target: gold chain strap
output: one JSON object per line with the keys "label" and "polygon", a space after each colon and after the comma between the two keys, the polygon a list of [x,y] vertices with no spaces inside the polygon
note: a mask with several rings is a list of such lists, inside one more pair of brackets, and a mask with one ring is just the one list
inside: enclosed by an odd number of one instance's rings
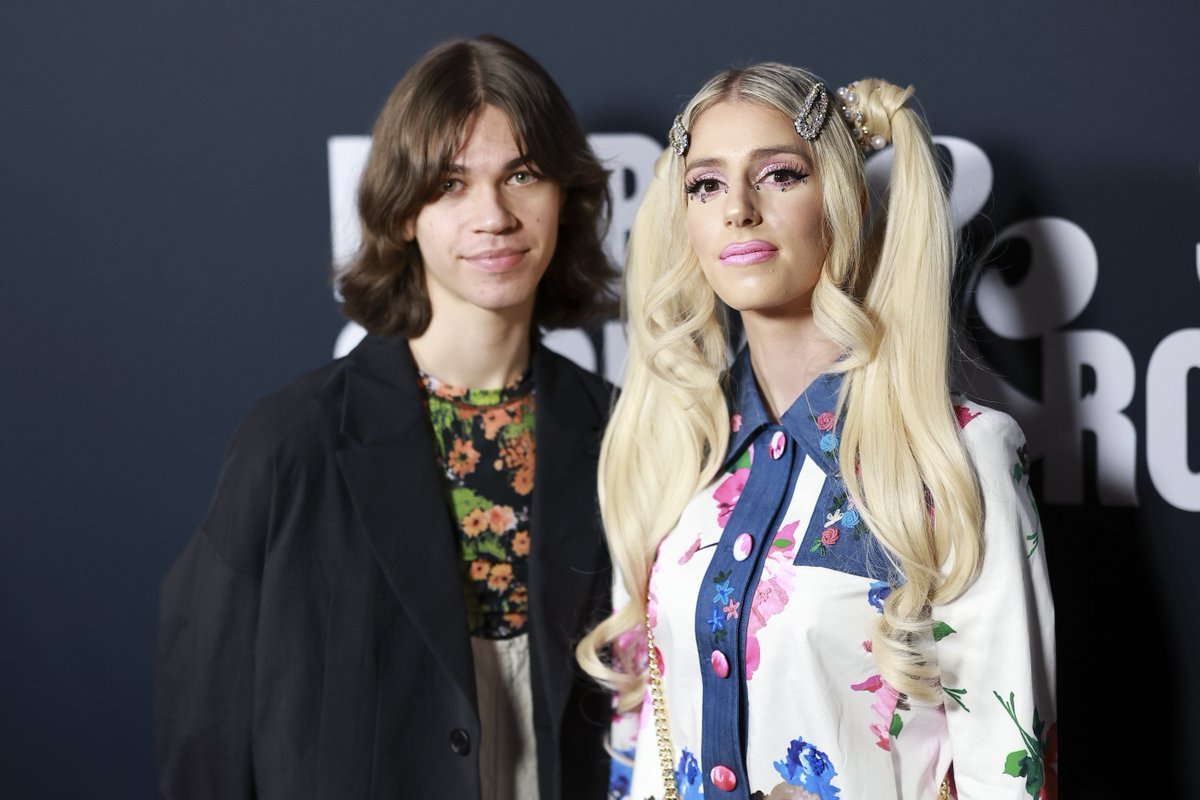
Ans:
{"label": "gold chain strap", "polygon": [[647,596],[646,630],[650,692],[662,778],[665,792],[663,800],[679,800],[675,778],[673,749],[669,730],[664,692],[656,654],[654,634],[649,611],[650,598]]}

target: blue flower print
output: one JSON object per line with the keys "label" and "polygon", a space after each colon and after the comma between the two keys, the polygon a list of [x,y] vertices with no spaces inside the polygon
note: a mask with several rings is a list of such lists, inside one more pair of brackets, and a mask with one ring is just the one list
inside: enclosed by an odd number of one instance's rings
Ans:
{"label": "blue flower print", "polygon": [[716,593],[713,600],[714,604],[718,604],[723,605],[728,604],[732,591],[729,579],[717,584],[715,588]]}
{"label": "blue flower print", "polygon": [[683,748],[675,773],[676,783],[681,800],[702,800],[703,784],[700,774],[699,765],[695,756],[688,749]]}
{"label": "blue flower print", "polygon": [[832,784],[832,780],[838,774],[826,754],[811,744],[799,737],[791,742],[784,760],[774,762],[774,766],[788,785],[800,786],[806,791],[824,800],[839,797],[840,789]]}
{"label": "blue flower print", "polygon": [[859,523],[860,519],[858,512],[852,508],[844,512],[840,520],[841,526],[846,529],[852,529]]}
{"label": "blue flower print", "polygon": [[833,453],[837,448],[839,444],[839,440],[838,436],[832,433],[827,433],[821,437],[819,444],[821,451],[827,454]]}
{"label": "blue flower print", "polygon": [[[630,788],[632,781],[632,763],[626,763],[620,758],[611,758],[610,762],[608,799],[613,800],[620,800],[629,796]],[[634,749],[616,751],[617,753],[632,762],[635,755]]]}
{"label": "blue flower print", "polygon": [[721,607],[714,606],[709,618],[706,621],[711,625],[711,633],[715,634],[719,631],[724,629],[724,623],[725,619]]}
{"label": "blue flower print", "polygon": [[882,603],[891,593],[891,586],[885,581],[875,581],[871,583],[868,592],[868,601],[879,613],[883,613]]}

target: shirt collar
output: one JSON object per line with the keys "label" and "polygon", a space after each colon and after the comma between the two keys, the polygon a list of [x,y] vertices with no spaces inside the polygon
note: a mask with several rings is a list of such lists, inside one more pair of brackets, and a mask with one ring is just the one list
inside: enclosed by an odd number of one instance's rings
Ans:
{"label": "shirt collar", "polygon": [[[837,468],[837,449],[841,433],[842,419],[835,415],[842,379],[842,373],[823,373],[813,380],[782,416],[780,424],[816,460],[832,474]],[[749,348],[743,346],[729,372],[729,392],[731,435],[724,466],[725,468],[763,428],[770,425],[771,421],[761,397],[752,370]]]}

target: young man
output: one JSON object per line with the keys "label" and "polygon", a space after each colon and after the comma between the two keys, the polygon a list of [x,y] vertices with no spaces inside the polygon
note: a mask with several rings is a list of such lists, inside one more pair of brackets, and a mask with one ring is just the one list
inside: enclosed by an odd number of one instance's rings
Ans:
{"label": "young man", "polygon": [[231,446],[212,508],[163,586],[158,665],[158,747],[162,790],[168,798],[486,798],[599,798],[606,792],[607,760],[602,745],[609,699],[585,683],[574,668],[572,645],[603,613],[611,578],[594,498],[598,447],[610,404],[610,386],[538,345],[536,327],[576,326],[611,313],[610,268],[600,247],[608,209],[607,178],[560,90],[528,54],[491,37],[442,45],[424,56],[398,84],[374,127],[372,152],[360,186],[363,248],[340,282],[345,312],[370,332],[352,353],[256,404]]}

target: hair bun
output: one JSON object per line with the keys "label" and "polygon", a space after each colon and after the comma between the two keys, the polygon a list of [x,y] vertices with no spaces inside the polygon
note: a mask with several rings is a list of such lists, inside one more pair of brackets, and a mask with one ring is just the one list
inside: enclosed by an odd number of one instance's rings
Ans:
{"label": "hair bun", "polygon": [[903,88],[879,79],[865,78],[838,89],[836,93],[842,117],[850,127],[856,143],[865,152],[884,149],[891,141],[892,136],[891,123],[892,117],[915,93],[914,87]]}

